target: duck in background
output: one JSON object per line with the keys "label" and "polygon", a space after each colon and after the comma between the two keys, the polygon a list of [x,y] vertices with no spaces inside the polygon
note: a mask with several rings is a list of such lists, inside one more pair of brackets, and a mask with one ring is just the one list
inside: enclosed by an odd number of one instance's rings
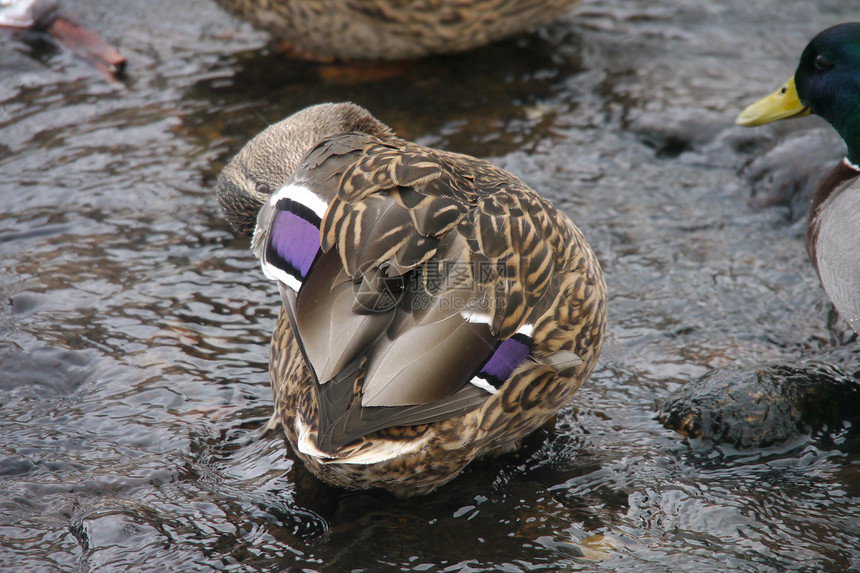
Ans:
{"label": "duck in background", "polygon": [[847,151],[846,157],[833,168],[814,193],[807,217],[806,248],[823,286],[838,312],[856,332],[860,332],[860,23],[845,23],[830,28],[818,34],[803,50],[795,75],[774,93],[754,103],[741,112],[736,121],[738,125],[752,127],[778,120],[814,114],[820,116],[833,126],[845,143]]}
{"label": "duck in background", "polygon": [[0,0],[0,29],[5,28],[15,30],[33,30],[38,35],[71,51],[89,62],[97,69],[110,78],[119,77],[125,72],[126,59],[96,34],[83,27],[66,13],[60,9],[59,0]]}
{"label": "duck in background", "polygon": [[397,60],[418,58],[432,54],[451,53],[475,48],[514,34],[529,31],[554,19],[576,4],[578,0],[366,0],[359,2],[348,0],[217,0],[219,4],[232,13],[269,32],[288,46],[298,56],[320,59],[369,60]]}
{"label": "duck in background", "polygon": [[401,139],[363,108],[346,103],[317,105],[298,112],[254,137],[223,170],[217,182],[217,197],[227,219],[240,232],[253,235],[253,249],[266,276],[277,283],[283,303],[270,345],[270,373],[275,409],[269,427],[282,427],[296,454],[316,476],[331,484],[353,489],[384,488],[401,497],[427,493],[455,477],[475,457],[511,451],[522,438],[552,420],[592,371],[601,349],[607,313],[607,296],[600,264],[579,230],[568,218],[519,179],[485,161],[468,156],[428,148]]}

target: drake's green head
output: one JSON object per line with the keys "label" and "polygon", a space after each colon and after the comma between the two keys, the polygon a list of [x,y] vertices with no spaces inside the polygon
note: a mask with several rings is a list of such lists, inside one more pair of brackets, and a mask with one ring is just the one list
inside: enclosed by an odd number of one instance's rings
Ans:
{"label": "drake's green head", "polygon": [[860,23],[845,23],[830,28],[818,34],[804,49],[794,76],[777,91],[747,107],[737,118],[736,124],[746,126],[756,126],[780,119],[802,116],[811,113],[824,118],[837,130],[847,146],[849,160],[856,165],[860,160]]}

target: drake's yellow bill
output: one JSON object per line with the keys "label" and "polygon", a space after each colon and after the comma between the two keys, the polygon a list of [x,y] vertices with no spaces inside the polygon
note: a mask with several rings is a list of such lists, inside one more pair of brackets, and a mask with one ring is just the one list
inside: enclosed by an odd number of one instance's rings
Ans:
{"label": "drake's yellow bill", "polygon": [[793,76],[779,89],[773,93],[757,101],[746,108],[737,116],[735,123],[740,126],[752,127],[761,125],[782,119],[809,115],[809,108],[804,106],[799,100]]}

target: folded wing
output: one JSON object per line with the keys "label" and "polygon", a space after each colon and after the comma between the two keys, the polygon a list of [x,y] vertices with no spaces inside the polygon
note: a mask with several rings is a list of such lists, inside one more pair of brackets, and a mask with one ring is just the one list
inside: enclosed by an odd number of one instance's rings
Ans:
{"label": "folded wing", "polygon": [[393,426],[423,424],[457,415],[479,406],[530,357],[532,321],[553,288],[552,277],[564,260],[566,218],[559,223],[557,213],[522,183],[485,162],[446,161],[446,155],[400,141],[396,147],[366,134],[343,134],[320,141],[286,185],[276,192],[260,212],[253,246],[267,276],[283,284],[284,301],[305,358],[313,374],[319,411],[317,447],[330,453],[368,433]]}

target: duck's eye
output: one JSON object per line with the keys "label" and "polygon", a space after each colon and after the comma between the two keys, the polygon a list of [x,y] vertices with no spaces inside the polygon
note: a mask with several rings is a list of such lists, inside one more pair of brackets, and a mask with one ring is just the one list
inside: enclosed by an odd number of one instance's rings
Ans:
{"label": "duck's eye", "polygon": [[819,54],[814,60],[813,65],[817,70],[822,71],[832,68],[833,64],[826,56]]}
{"label": "duck's eye", "polygon": [[255,189],[256,192],[262,194],[269,194],[270,192],[270,188],[268,184],[266,183],[261,182],[256,184]]}

